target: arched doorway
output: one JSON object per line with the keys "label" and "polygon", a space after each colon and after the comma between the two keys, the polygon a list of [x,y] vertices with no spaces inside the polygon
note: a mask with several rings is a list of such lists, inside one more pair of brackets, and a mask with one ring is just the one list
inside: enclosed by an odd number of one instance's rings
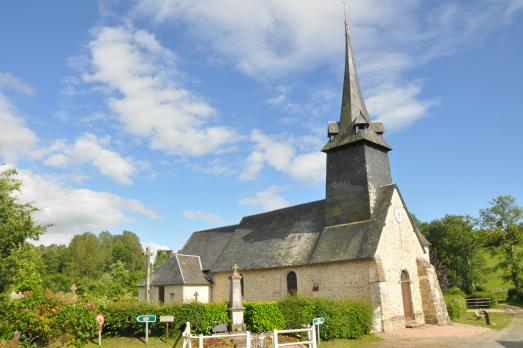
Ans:
{"label": "arched doorway", "polygon": [[404,269],[401,273],[401,286],[403,303],[405,320],[410,321],[414,320],[414,314],[412,300],[410,282],[409,273]]}

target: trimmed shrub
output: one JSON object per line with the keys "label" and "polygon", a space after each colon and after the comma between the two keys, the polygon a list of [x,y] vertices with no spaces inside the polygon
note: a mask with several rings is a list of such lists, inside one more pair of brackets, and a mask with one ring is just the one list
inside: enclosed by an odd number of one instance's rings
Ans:
{"label": "trimmed shrub", "polygon": [[445,295],[444,297],[448,312],[449,315],[451,319],[455,319],[458,318],[466,312],[467,310],[466,302],[464,297],[457,295]]}
{"label": "trimmed shrub", "polygon": [[325,340],[330,340],[336,338],[357,338],[370,332],[372,328],[372,309],[369,303],[351,300],[340,300],[336,301],[324,299],[314,298],[289,297],[280,302],[280,308],[286,322],[287,328],[299,328],[311,323],[313,317],[325,317],[325,322],[320,329],[321,338]]}
{"label": "trimmed shrub", "polygon": [[491,303],[490,307],[494,307],[497,306],[498,302],[497,297],[492,293],[488,291],[475,291],[471,297],[472,298],[488,298],[492,301],[489,303]]}
{"label": "trimmed shrub", "polygon": [[509,301],[517,301],[515,302],[523,301],[523,290],[518,290],[514,288],[512,288],[507,291],[507,297]]}
{"label": "trimmed shrub", "polygon": [[[199,303],[187,303],[189,304],[167,305],[162,306],[143,304],[138,305],[128,304],[117,304],[109,305],[101,311],[105,316],[104,334],[111,336],[139,336],[145,334],[145,324],[137,322],[136,318],[140,315],[150,314],[158,316],[163,315],[173,315],[174,319],[173,328],[183,331],[186,321],[191,322],[191,332],[198,334],[210,334],[213,326],[222,323],[229,324],[228,310],[226,304],[222,303],[203,304]],[[158,323],[150,324],[151,335],[164,335],[165,325]]]}
{"label": "trimmed shrub", "polygon": [[325,317],[325,324],[322,325],[320,333],[322,339],[327,340],[338,338],[348,338],[355,339],[370,332],[372,328],[372,309],[370,304],[364,302],[349,300],[334,301],[321,299],[315,300],[315,317]]}
{"label": "trimmed shrub", "polygon": [[285,320],[280,310],[279,304],[276,302],[262,302],[258,303],[244,303],[245,311],[245,315],[247,330],[258,333],[263,332],[269,332],[275,329],[285,329]]}
{"label": "trimmed shrub", "polygon": [[283,300],[279,302],[279,306],[284,318],[285,318],[286,328],[291,329],[300,328],[310,323],[314,317],[316,305],[315,306],[316,299],[294,296],[289,296]]}
{"label": "trimmed shrub", "polygon": [[449,287],[445,293],[447,295],[456,295],[461,296],[465,298],[466,296],[465,292],[459,288],[457,287]]}

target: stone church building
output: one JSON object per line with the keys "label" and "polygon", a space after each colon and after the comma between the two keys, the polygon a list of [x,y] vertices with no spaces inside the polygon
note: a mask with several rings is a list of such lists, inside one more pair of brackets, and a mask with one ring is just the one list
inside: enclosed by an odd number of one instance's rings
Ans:
{"label": "stone church building", "polygon": [[[387,331],[412,325],[428,323],[442,325],[449,324],[449,318],[434,268],[429,261],[429,243],[415,226],[397,185],[392,182],[388,152],[392,149],[384,137],[383,123],[371,121],[361,93],[349,35],[346,27],[345,33],[346,55],[340,121],[328,124],[328,141],[322,150],[327,156],[326,199],[245,217],[238,224],[204,231],[194,232],[179,253],[173,255],[151,275],[150,297],[152,302],[219,302],[228,300],[231,265],[238,264],[242,277],[243,293],[245,301],[274,301],[289,295],[318,297],[334,299],[352,298],[370,302],[374,309],[374,331]],[[145,300],[145,280],[138,285],[139,300]]]}

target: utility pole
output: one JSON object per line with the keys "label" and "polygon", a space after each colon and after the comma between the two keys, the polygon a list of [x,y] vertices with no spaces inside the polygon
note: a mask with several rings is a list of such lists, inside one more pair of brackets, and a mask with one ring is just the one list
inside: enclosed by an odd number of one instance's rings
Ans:
{"label": "utility pole", "polygon": [[145,255],[146,259],[146,273],[145,278],[146,282],[145,291],[145,295],[146,303],[150,303],[150,261],[152,254],[150,248],[151,247],[146,247]]}

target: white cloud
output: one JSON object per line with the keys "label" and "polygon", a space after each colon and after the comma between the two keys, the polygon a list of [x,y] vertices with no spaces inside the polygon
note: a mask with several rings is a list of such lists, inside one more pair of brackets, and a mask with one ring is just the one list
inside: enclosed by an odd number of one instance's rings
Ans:
{"label": "white cloud", "polygon": [[63,243],[67,242],[73,235],[87,231],[97,232],[110,229],[126,222],[133,221],[129,213],[135,213],[151,219],[159,218],[154,211],[136,200],[123,198],[112,193],[95,191],[85,188],[77,189],[52,180],[28,170],[18,170],[18,177],[23,184],[19,197],[22,202],[33,202],[36,207],[40,209],[35,215],[35,219],[40,223],[54,225],[39,239],[42,243],[47,244],[59,241]]}
{"label": "white cloud", "polygon": [[[338,1],[296,0],[225,0],[221,1],[205,0],[198,1],[184,0],[140,0],[134,11],[134,16],[147,16],[157,23],[178,22],[186,25],[195,37],[206,43],[219,54],[229,60],[245,73],[260,79],[269,80],[288,76],[295,72],[310,71],[325,65],[335,67],[335,71],[341,73],[343,58],[343,4]],[[407,74],[411,69],[479,42],[498,26],[508,22],[500,19],[513,17],[523,9],[523,0],[482,0],[465,4],[448,1],[437,2],[427,10],[425,2],[408,0],[385,1],[381,0],[347,1],[351,31],[364,93],[369,99],[384,100],[395,89],[404,96],[405,105],[395,105],[395,111],[405,110],[406,114],[400,116],[394,113],[386,112],[380,107],[372,107],[374,115],[386,122],[386,128],[400,128],[426,115],[434,102],[422,98],[419,92],[413,93],[413,84],[420,88],[421,84],[411,81]],[[269,99],[268,103],[285,108],[295,105],[286,94],[280,93]],[[379,87],[387,84],[388,90]]]}
{"label": "white cloud", "polygon": [[107,100],[110,109],[118,115],[127,132],[135,136],[148,139],[152,148],[178,155],[192,155],[196,156],[225,151],[238,139],[238,134],[231,128],[212,124],[216,113],[214,109],[190,91],[181,87],[175,79],[177,73],[174,63],[174,54],[159,43],[154,35],[142,30],[135,30],[129,27],[104,27],[98,29],[95,37],[89,44],[91,73],[83,76],[84,81],[99,83],[109,88],[111,92]]}
{"label": "white cloud", "polygon": [[239,205],[246,206],[250,206],[261,207],[263,211],[269,211],[285,207],[289,205],[288,201],[287,201],[280,195],[281,189],[278,185],[274,185],[263,191],[256,193],[254,197],[249,198],[245,198],[239,201]]}
{"label": "white cloud", "polygon": [[90,163],[97,168],[102,174],[111,178],[122,184],[132,184],[131,177],[135,174],[136,170],[131,158],[125,158],[116,152],[105,148],[109,143],[110,139],[107,137],[100,138],[93,134],[87,133],[80,137],[73,143],[68,143],[63,140],[55,141],[48,150],[51,154],[43,161],[47,166],[64,167],[74,166],[85,163]]}
{"label": "white cloud", "polygon": [[38,138],[34,132],[26,126],[24,120],[17,112],[15,108],[4,94],[0,93],[0,124],[2,129],[0,132],[0,155],[6,162],[15,162],[21,157],[32,157],[37,146]]}
{"label": "white cloud", "polygon": [[30,96],[34,95],[34,89],[23,81],[16,77],[10,74],[6,73],[0,73],[0,89],[4,88],[5,89],[11,89],[23,94]]}
{"label": "white cloud", "polygon": [[212,213],[205,212],[201,211],[190,211],[188,210],[183,212],[183,216],[188,219],[193,220],[200,220],[208,223],[214,225],[222,225],[223,221],[219,215]]}
{"label": "white cloud", "polygon": [[370,112],[380,115],[380,120],[389,125],[388,129],[395,129],[406,126],[415,120],[423,116],[427,115],[429,108],[437,103],[436,101],[419,100],[418,96],[421,91],[421,87],[417,84],[410,84],[402,87],[391,85],[384,85],[379,87],[367,100],[367,104]]}
{"label": "white cloud", "polygon": [[[268,135],[259,130],[254,130],[250,136],[250,140],[255,144],[252,152],[247,159],[246,167],[240,175],[240,179],[245,180],[253,180],[263,168],[267,165],[300,181],[316,183],[324,181],[325,165],[325,156],[316,148],[311,152],[299,153],[297,150],[299,146],[295,143],[303,140],[301,138],[295,139],[291,137],[285,141]],[[304,143],[310,141],[309,139],[304,139]]]}

